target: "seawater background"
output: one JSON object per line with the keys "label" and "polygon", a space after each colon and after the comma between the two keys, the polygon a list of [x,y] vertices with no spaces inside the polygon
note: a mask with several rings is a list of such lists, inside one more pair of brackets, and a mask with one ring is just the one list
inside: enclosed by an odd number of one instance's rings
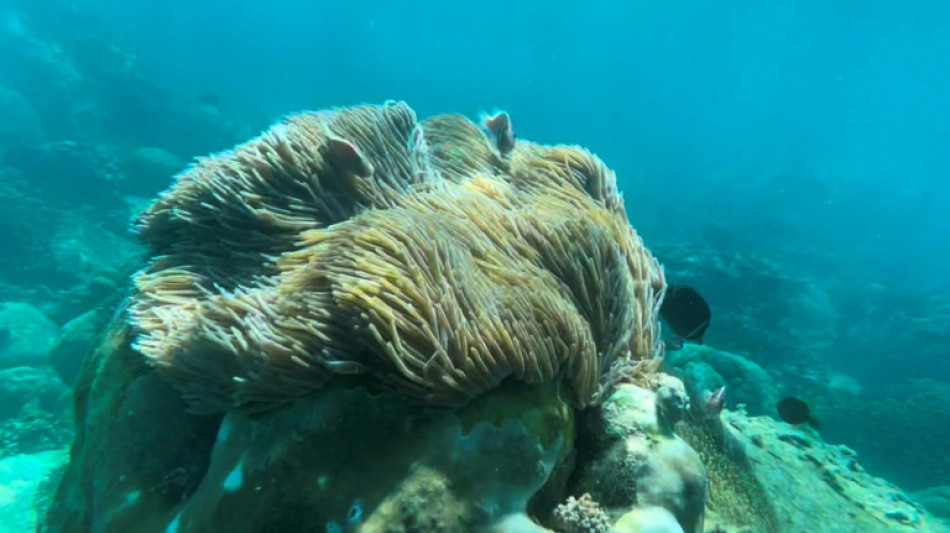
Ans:
{"label": "seawater background", "polygon": [[698,238],[710,220],[730,226],[744,246],[814,250],[833,255],[836,267],[862,279],[895,282],[912,289],[948,288],[947,258],[939,245],[950,234],[949,199],[941,178],[950,174],[950,32],[950,7],[938,2],[733,2],[507,1],[321,2],[294,0],[219,2],[101,0],[105,24],[129,41],[149,75],[186,100],[208,91],[219,95],[228,114],[261,128],[288,111],[396,98],[409,100],[422,116],[451,110],[471,114],[497,105],[512,113],[520,136],[538,141],[578,143],[592,148],[617,170],[629,200],[633,221],[649,238]]}
{"label": "seawater background", "polygon": [[[130,212],[170,183],[170,172],[140,183],[128,154],[145,147],[158,147],[183,165],[194,156],[230,147],[293,111],[405,98],[422,116],[445,112],[477,113],[497,107],[510,111],[518,136],[538,142],[579,144],[590,148],[617,171],[632,223],[667,266],[673,281],[689,282],[707,295],[716,313],[707,342],[763,366],[774,380],[772,395],[797,394],[816,405],[826,439],[856,447],[865,466],[913,491],[950,482],[950,257],[950,5],[939,2],[675,2],[565,1],[393,2],[114,0],[0,0],[0,100],[0,169],[14,169],[44,216],[25,246],[16,220],[38,213],[8,206],[0,236],[0,285],[6,301],[29,301],[60,328],[86,309],[69,299],[102,275],[102,264],[115,274]],[[81,173],[67,163],[52,167],[23,162],[25,153],[50,154],[49,145],[69,140],[98,153]],[[0,185],[13,188],[11,174],[0,174]]]}

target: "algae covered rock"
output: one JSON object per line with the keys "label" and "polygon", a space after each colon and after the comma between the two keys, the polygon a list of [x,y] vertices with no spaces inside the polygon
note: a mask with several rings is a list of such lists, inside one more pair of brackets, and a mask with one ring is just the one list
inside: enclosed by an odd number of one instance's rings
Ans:
{"label": "algae covered rock", "polygon": [[702,398],[705,391],[713,391],[722,386],[727,386],[727,403],[732,406],[742,404],[748,413],[755,416],[775,414],[775,403],[779,398],[777,388],[771,376],[764,369],[754,362],[742,356],[707,346],[689,344],[679,351],[667,352],[664,365],[683,379],[690,397],[694,401]]}
{"label": "algae covered rock", "polygon": [[69,408],[69,391],[50,369],[21,366],[0,370],[0,457],[37,452],[60,448],[68,444],[73,436]]}
{"label": "algae covered rock", "polygon": [[0,458],[0,526],[4,532],[17,533],[34,531],[45,507],[55,480],[55,474],[69,458],[64,448],[32,454],[21,454]]}
{"label": "algae covered rock", "polygon": [[567,457],[573,443],[573,409],[558,398],[556,387],[504,387],[455,412],[420,412],[414,404],[390,393],[372,394],[364,388],[335,384],[270,414],[250,416],[233,411],[223,417],[187,415],[179,395],[129,350],[124,333],[116,332],[92,357],[80,382],[79,404],[85,419],[73,451],[73,458],[45,526],[48,531],[83,531],[93,519],[99,531],[300,531],[478,531],[526,509],[530,498],[545,484],[556,465]]}
{"label": "algae covered rock", "polygon": [[942,519],[950,520],[950,486],[938,486],[914,492],[911,496],[931,513],[935,516]]}
{"label": "algae covered rock", "polygon": [[31,145],[42,141],[44,135],[39,117],[28,99],[18,92],[0,85],[0,154],[9,150]]}
{"label": "algae covered rock", "polygon": [[47,354],[58,331],[58,326],[37,309],[29,304],[17,302],[0,302],[0,368],[8,368],[18,366],[41,366],[45,364]]}
{"label": "algae covered rock", "polygon": [[[806,429],[797,429],[765,417],[750,418],[740,413],[724,412],[723,422],[729,438],[748,458],[745,470],[769,497],[759,505],[761,509],[767,506],[772,518],[772,530],[781,533],[806,531],[818,527],[823,531],[833,531],[861,533],[941,533],[947,530],[934,517],[897,487],[864,471],[858,462],[855,452],[843,446],[835,446],[822,442],[817,434]],[[714,524],[727,530],[735,524],[718,522]]]}
{"label": "algae covered rock", "polygon": [[71,320],[64,325],[55,340],[49,353],[49,361],[59,377],[66,383],[72,384],[78,375],[87,354],[95,348],[100,339],[101,333],[108,324],[109,318],[108,311],[103,309],[93,309]]}
{"label": "algae covered rock", "polygon": [[118,167],[121,171],[123,179],[116,185],[125,193],[140,196],[152,196],[172,185],[174,176],[186,168],[187,164],[174,154],[157,147],[141,147],[122,155],[119,160]]}
{"label": "algae covered rock", "polygon": [[[689,533],[703,533],[704,505],[707,492],[706,472],[699,455],[682,439],[672,431],[673,424],[681,418],[688,405],[685,390],[679,381],[666,376],[656,392],[630,384],[621,384],[607,399],[601,408],[591,413],[581,431],[591,441],[579,443],[579,453],[575,491],[587,493],[615,516],[643,508],[659,508],[670,514],[683,530]],[[659,520],[660,513],[640,511],[626,519],[627,524],[648,519],[647,515]],[[670,398],[678,398],[679,402],[671,402]]]}
{"label": "algae covered rock", "polygon": [[616,533],[684,533],[683,529],[672,514],[663,507],[639,507],[625,514],[617,521],[612,531]]}

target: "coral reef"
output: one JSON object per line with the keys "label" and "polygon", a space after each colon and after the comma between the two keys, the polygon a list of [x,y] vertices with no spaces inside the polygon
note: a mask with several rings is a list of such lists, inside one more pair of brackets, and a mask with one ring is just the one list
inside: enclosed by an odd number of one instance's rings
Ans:
{"label": "coral reef", "polygon": [[608,514],[591,498],[590,494],[586,493],[579,498],[569,497],[565,503],[561,504],[554,510],[553,521],[556,528],[563,533],[605,533],[610,529],[611,525]]}
{"label": "coral reef", "polygon": [[745,451],[736,441],[735,437],[723,426],[721,410],[713,416],[703,416],[699,413],[687,423],[677,425],[677,432],[699,455],[706,470],[709,483],[706,507],[707,531],[743,531],[759,533],[776,533],[781,531],[770,501],[778,495],[766,493],[755,474],[756,465],[750,461]]}
{"label": "coral reef", "polygon": [[118,190],[125,194],[149,197],[171,185],[173,177],[188,165],[177,156],[164,149],[156,147],[140,147],[121,155],[117,162],[121,177],[115,185]]}
{"label": "coral reef", "polygon": [[21,454],[0,458],[0,525],[5,533],[23,533],[35,531],[38,522],[37,517],[48,507],[62,468],[68,459],[67,449],[57,449],[33,454]]}
{"label": "coral reef", "polygon": [[[24,171],[2,166],[10,161],[0,162],[0,199],[5,207],[4,217],[0,217],[0,245],[5,253],[0,256],[0,292],[3,300],[16,300],[33,305],[59,325],[101,303],[122,284],[138,265],[140,249],[127,235],[130,210],[123,198],[111,193],[98,192],[106,187],[93,161],[86,161],[75,167],[61,160],[43,162],[35,161],[36,166],[26,166],[24,157],[59,157],[41,148],[36,148],[13,157],[25,165]],[[74,196],[67,191],[77,185],[84,191]],[[67,178],[72,185],[66,187],[56,184]],[[46,167],[53,175],[39,172]],[[97,195],[111,200],[104,203]],[[79,176],[90,180],[83,183]]]}
{"label": "coral reef", "polygon": [[717,348],[747,357],[766,368],[792,364],[802,373],[812,372],[823,367],[822,359],[837,340],[836,324],[838,312],[825,285],[787,271],[777,261],[751,253],[725,253],[708,245],[678,243],[657,245],[650,247],[663,264],[669,279],[699,288],[717,312],[713,319],[714,325],[704,340]]}
{"label": "coral reef", "polygon": [[[661,270],[627,222],[611,171],[582,148],[493,141],[465,118],[449,115],[418,122],[406,104],[392,103],[292,116],[252,142],[194,165],[139,218],[138,226],[153,258],[138,275],[127,313],[118,312],[110,334],[88,358],[76,382],[77,435],[71,460],[46,523],[54,531],[80,531],[93,521],[103,530],[174,531],[296,529],[383,531],[476,531],[518,520],[537,493],[557,494],[573,455],[576,409],[600,403],[621,371],[650,359],[656,351],[657,311],[665,286]],[[681,509],[657,492],[654,503]],[[676,410],[674,395],[667,394],[661,404]],[[659,462],[647,476],[664,476]],[[431,507],[434,490],[445,505]]]}
{"label": "coral reef", "polygon": [[[177,154],[206,153],[238,141],[238,128],[218,114],[210,112],[196,102],[182,102],[144,76],[135,55],[104,30],[91,6],[73,3],[67,4],[54,0],[12,0],[5,3],[0,28],[0,84],[29,98],[30,107],[38,111],[39,126],[49,140],[95,141],[112,145],[161,146]],[[0,132],[4,125],[0,118]]]}
{"label": "coral reef", "polygon": [[937,486],[915,492],[911,494],[912,499],[918,502],[932,514],[948,522],[948,530],[950,530],[950,486]]}
{"label": "coral reef", "polygon": [[864,465],[867,469],[896,483],[908,490],[918,490],[945,483],[950,477],[950,455],[934,452],[945,449],[950,437],[950,384],[930,379],[919,379],[895,383],[888,387],[859,394],[836,397],[824,417],[827,439],[847,439],[855,449],[860,450]]}
{"label": "coral reef", "polygon": [[[614,518],[635,508],[662,508],[672,514],[686,533],[702,533],[707,481],[704,467],[698,454],[683,440],[673,432],[673,426],[681,419],[689,405],[682,383],[668,376],[660,375],[662,384],[655,391],[630,384],[620,384],[600,409],[590,412],[581,426],[578,445],[578,462],[574,476],[573,491],[587,493]],[[626,518],[627,523],[639,521],[648,515],[661,519],[647,510]]]}
{"label": "coral reef", "polygon": [[[950,359],[944,356],[950,348],[950,300],[945,291],[909,291],[900,286],[888,286],[878,283],[867,283],[858,285],[846,284],[840,290],[841,307],[860,311],[842,318],[838,325],[842,334],[833,358],[835,366],[856,377],[868,388],[877,389],[892,385],[897,381],[928,378],[950,383]],[[863,354],[859,359],[848,356],[856,351]]]}
{"label": "coral reef", "polygon": [[0,149],[10,149],[33,145],[41,142],[44,136],[39,117],[28,100],[20,93],[0,85]]}
{"label": "coral reef", "polygon": [[[821,441],[816,434],[765,418],[750,418],[740,413],[724,412],[723,425],[730,441],[748,457],[749,472],[767,495],[783,494],[781,498],[769,497],[767,501],[778,532],[805,531],[820,524],[823,531],[874,532],[886,533],[932,531],[944,531],[938,522],[895,486],[869,474],[858,464],[855,452],[847,447],[830,445]],[[736,525],[711,521],[710,525],[730,530]]]}
{"label": "coral reef", "polygon": [[19,302],[0,302],[0,369],[22,366],[37,366],[45,363],[47,354],[58,331],[58,326],[38,310],[31,305]]}
{"label": "coral reef", "polygon": [[85,206],[108,212],[122,201],[113,183],[121,179],[112,154],[103,146],[73,141],[60,141],[24,147],[9,151],[2,160],[6,165],[30,177],[31,188],[53,208],[70,210]]}
{"label": "coral reef", "polygon": [[[657,312],[665,287],[663,272],[627,222],[610,170],[582,148],[514,141],[508,118],[490,117],[494,139],[460,116],[446,115],[419,121],[405,104],[391,103],[292,116],[248,144],[198,162],[139,217],[137,226],[151,257],[134,279],[134,293],[113,315],[110,303],[77,318],[57,343],[56,369],[69,379],[84,358],[75,381],[76,436],[67,466],[38,532],[128,531],[155,532],[298,530],[365,533],[614,531],[620,533],[797,532],[818,526],[828,531],[939,531],[932,517],[893,487],[866,474],[849,452],[777,422],[723,409],[722,397],[701,395],[711,387],[734,382],[742,400],[766,410],[765,372],[726,352],[694,347],[679,353],[681,368],[701,364],[707,373],[684,373],[690,385],[660,371]],[[90,352],[90,333],[111,316],[108,334]]]}
{"label": "coral reef", "polygon": [[42,451],[61,448],[69,443],[73,435],[68,406],[69,391],[48,368],[18,367],[0,370],[0,457],[26,453],[34,453]]}
{"label": "coral reef", "polygon": [[[63,383],[72,384],[78,376],[86,356],[94,350],[102,332],[106,329],[113,312],[104,305],[87,312],[67,322],[60,330],[48,354],[49,362]],[[109,302],[113,298],[104,300]],[[117,301],[112,303],[117,306]]]}
{"label": "coral reef", "polygon": [[703,394],[707,391],[713,391],[725,385],[728,391],[726,395],[728,405],[734,406],[741,405],[750,415],[775,415],[775,404],[779,397],[777,388],[772,378],[767,372],[754,362],[738,355],[706,346],[686,345],[682,350],[666,353],[662,369],[683,379],[692,402],[702,401]]}

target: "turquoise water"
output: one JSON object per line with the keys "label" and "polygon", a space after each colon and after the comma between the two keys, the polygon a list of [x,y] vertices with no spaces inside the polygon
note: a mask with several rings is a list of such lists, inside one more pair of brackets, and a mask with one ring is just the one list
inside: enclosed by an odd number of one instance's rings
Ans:
{"label": "turquoise water", "polygon": [[615,170],[629,221],[664,268],[669,281],[696,287],[714,310],[704,348],[675,352],[669,369],[697,388],[727,386],[726,408],[777,419],[776,401],[792,395],[807,401],[820,423],[820,439],[856,450],[862,468],[920,499],[931,513],[950,519],[950,280],[950,150],[950,6],[937,2],[866,3],[810,0],[791,4],[693,1],[415,2],[230,1],[0,0],[0,526],[1,531],[30,531],[50,500],[75,430],[72,391],[86,360],[129,291],[130,278],[143,264],[143,248],[130,229],[131,221],[195,159],[244,143],[290,113],[396,100],[406,100],[420,117],[457,112],[473,119],[499,108],[509,112],[518,139],[584,146]]}

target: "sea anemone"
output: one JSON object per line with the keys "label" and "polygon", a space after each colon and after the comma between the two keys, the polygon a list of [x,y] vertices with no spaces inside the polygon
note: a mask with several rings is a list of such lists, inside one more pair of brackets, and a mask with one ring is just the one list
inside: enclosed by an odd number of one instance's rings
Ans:
{"label": "sea anemone", "polygon": [[511,378],[532,384],[564,379],[578,408],[596,402],[607,371],[619,360],[649,359],[656,349],[658,308],[665,286],[662,270],[629,224],[613,173],[596,157],[580,147],[539,145],[520,140],[500,151],[498,143],[465,117],[444,114],[419,122],[408,105],[396,102],[293,115],[236,149],[197,161],[137,219],[137,231],[152,253],[148,266],[136,275],[129,315],[137,333],[136,348],[181,390],[195,412],[268,409],[315,390],[336,375],[364,375],[411,398],[439,406],[457,406]]}

